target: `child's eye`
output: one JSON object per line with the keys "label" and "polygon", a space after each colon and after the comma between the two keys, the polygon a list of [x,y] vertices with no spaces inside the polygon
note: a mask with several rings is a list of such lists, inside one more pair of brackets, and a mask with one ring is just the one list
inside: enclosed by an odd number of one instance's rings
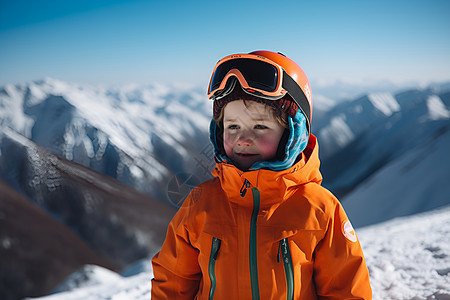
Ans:
{"label": "child's eye", "polygon": [[229,124],[228,129],[234,130],[239,129],[239,126],[237,125],[230,125]]}
{"label": "child's eye", "polygon": [[267,129],[268,127],[264,125],[255,125],[254,128],[257,129]]}

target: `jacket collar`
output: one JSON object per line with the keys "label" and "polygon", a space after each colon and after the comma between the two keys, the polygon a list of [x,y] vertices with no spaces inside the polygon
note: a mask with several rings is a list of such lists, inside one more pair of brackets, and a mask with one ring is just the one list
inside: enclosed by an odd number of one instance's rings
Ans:
{"label": "jacket collar", "polygon": [[240,194],[241,189],[246,189],[244,184],[247,179],[250,188],[256,187],[260,192],[261,196],[261,206],[272,205],[285,200],[295,192],[297,186],[312,182],[320,184],[323,180],[319,170],[320,163],[318,155],[318,146],[316,137],[311,134],[307,145],[304,151],[300,154],[302,158],[290,168],[282,171],[274,171],[265,169],[253,170],[244,172],[234,166],[234,165],[222,162],[216,164],[216,168],[212,171],[212,175],[220,180],[222,188],[230,201],[237,202],[241,205],[251,204],[251,193],[249,190],[243,198]]}

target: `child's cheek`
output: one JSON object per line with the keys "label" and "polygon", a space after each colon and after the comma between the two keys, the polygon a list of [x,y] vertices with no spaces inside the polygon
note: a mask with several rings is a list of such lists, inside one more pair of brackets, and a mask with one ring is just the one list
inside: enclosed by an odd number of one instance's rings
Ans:
{"label": "child's cheek", "polygon": [[265,158],[270,158],[274,157],[277,151],[279,141],[280,140],[275,137],[264,137],[266,138],[259,139],[258,147],[260,152],[263,156]]}
{"label": "child's cheek", "polygon": [[230,135],[225,132],[223,136],[223,139],[224,149],[227,155],[228,156],[230,157],[232,153],[233,147],[234,145],[233,136]]}

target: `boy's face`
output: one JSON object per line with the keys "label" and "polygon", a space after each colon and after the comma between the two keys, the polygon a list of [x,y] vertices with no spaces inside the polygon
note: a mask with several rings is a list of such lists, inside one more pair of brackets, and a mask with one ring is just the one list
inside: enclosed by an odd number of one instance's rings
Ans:
{"label": "boy's face", "polygon": [[260,103],[253,101],[247,101],[245,105],[243,100],[237,100],[229,103],[224,107],[224,116],[223,120],[224,126],[224,135],[223,133],[224,148],[227,155],[233,161],[236,166],[242,170],[247,170],[254,162],[270,160],[275,157],[279,143],[285,128],[276,120],[271,109]]}

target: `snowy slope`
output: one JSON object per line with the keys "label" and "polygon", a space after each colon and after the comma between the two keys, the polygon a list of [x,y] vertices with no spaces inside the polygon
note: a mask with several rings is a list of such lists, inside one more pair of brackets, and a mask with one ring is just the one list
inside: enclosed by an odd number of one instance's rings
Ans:
{"label": "snowy slope", "polygon": [[431,212],[402,218],[360,229],[358,233],[366,258],[369,270],[374,300],[395,299],[438,299],[443,300],[450,299],[450,206]]}
{"label": "snowy slope", "polygon": [[[397,219],[358,230],[358,235],[364,250],[369,271],[374,300],[429,299],[450,299],[450,206],[442,209],[424,214]],[[151,269],[133,276],[117,278],[106,271],[106,276],[100,275],[104,271],[99,267],[95,267],[96,276],[92,276],[92,281],[97,284],[84,283],[89,286],[62,293],[39,298],[43,300],[108,299],[114,300],[123,299],[150,299],[152,273]],[[149,266],[150,260],[143,263]]]}
{"label": "snowy slope", "polygon": [[404,154],[396,160],[388,164],[359,185],[356,189],[341,200],[354,226],[358,227],[376,223],[396,217],[414,214],[446,205],[450,202],[450,161],[449,157],[450,149],[450,124],[441,130]]}

